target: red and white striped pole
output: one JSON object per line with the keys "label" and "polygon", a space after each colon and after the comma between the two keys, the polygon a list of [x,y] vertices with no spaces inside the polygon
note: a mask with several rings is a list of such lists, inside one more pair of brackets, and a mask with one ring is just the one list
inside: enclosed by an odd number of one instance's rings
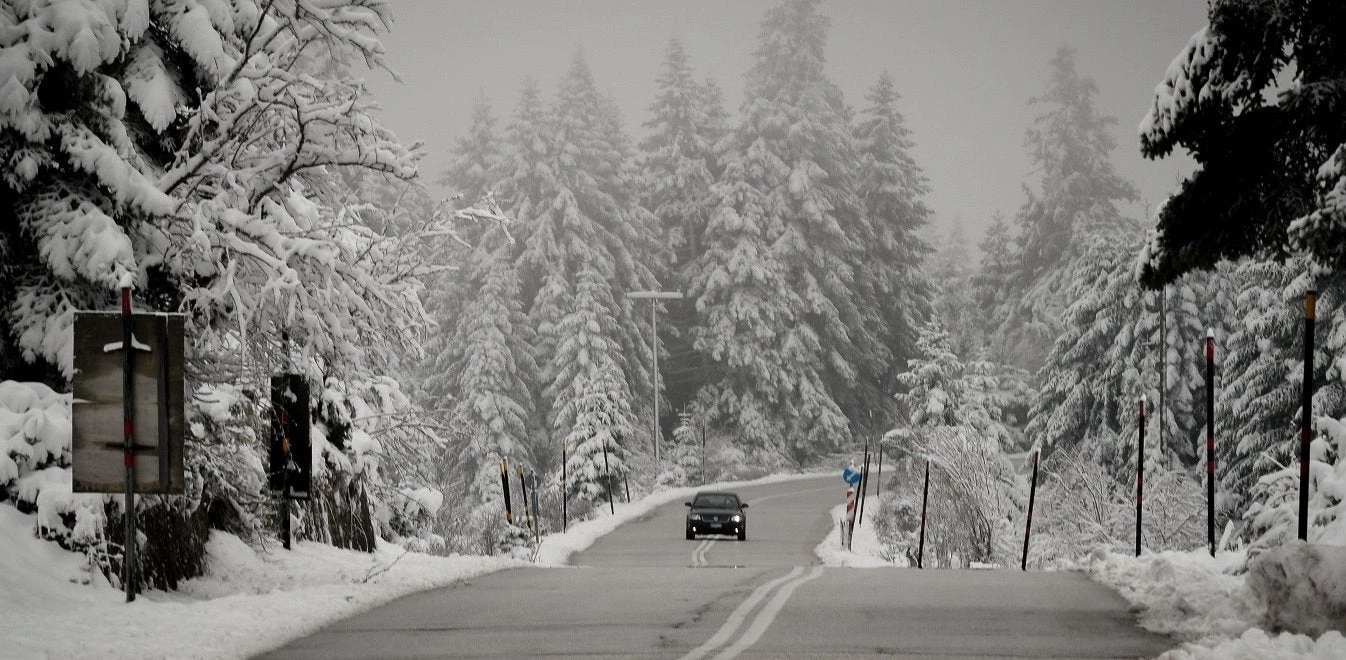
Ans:
{"label": "red and white striped pole", "polygon": [[1314,330],[1316,314],[1316,290],[1310,289],[1306,292],[1305,303],[1304,347],[1301,426],[1299,453],[1300,463],[1300,485],[1298,515],[1298,539],[1307,541],[1310,464],[1310,449],[1312,437],[1312,391],[1314,371]]}
{"label": "red and white striped pole", "polygon": [[1144,468],[1145,454],[1144,450],[1146,397],[1142,395],[1139,400],[1139,426],[1137,464],[1136,518],[1135,543],[1135,556],[1140,557],[1142,548],[1142,520],[1143,498]]}
{"label": "red and white striped pole", "polygon": [[1207,419],[1207,488],[1208,537],[1211,557],[1216,555],[1216,544],[1214,520],[1215,478],[1215,444],[1213,420],[1214,411],[1214,332],[1212,327],[1207,332],[1206,347],[1206,379],[1207,401],[1206,409]]}
{"label": "red and white striped pole", "polygon": [[131,294],[129,282],[124,278],[121,289],[122,337],[123,364],[124,368],[123,391],[124,444],[125,492],[125,517],[122,577],[127,603],[135,600],[137,534],[135,522],[135,497],[134,396],[134,355]]}

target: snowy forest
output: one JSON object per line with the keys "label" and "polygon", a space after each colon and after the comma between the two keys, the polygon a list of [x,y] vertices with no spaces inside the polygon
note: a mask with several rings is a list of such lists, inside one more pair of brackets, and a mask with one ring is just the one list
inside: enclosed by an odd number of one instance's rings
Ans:
{"label": "snowy forest", "polygon": [[[418,167],[427,146],[403,141],[381,123],[363,78],[384,71],[394,4],[377,0],[18,0],[0,5],[0,503],[35,515],[36,534],[82,554],[116,583],[124,545],[121,497],[71,492],[72,327],[75,310],[115,310],[121,281],[132,279],[136,309],[187,314],[187,494],[140,499],[142,574],[157,589],[201,573],[210,530],[228,531],[258,547],[274,536],[280,511],[266,480],[270,376],[298,372],[310,382],[315,497],[292,511],[296,537],[366,550],[379,538],[425,552],[526,555],[534,534],[504,519],[501,462],[533,475],[538,534],[561,529],[563,499],[571,520],[600,515],[609,498],[796,470],[840,470],[868,449],[886,454],[879,535],[896,562],[912,561],[924,467],[932,465],[929,563],[1017,565],[1034,451],[1041,460],[1032,566],[1132,542],[1137,461],[1146,465],[1146,548],[1189,550],[1205,545],[1205,339],[1216,344],[1217,531],[1224,547],[1274,546],[1294,536],[1305,291],[1318,290],[1311,539],[1346,539],[1337,520],[1346,483],[1346,306],[1341,304],[1346,188],[1342,8],[1324,2],[1213,0],[1209,22],[1156,78],[1137,142],[1118,145],[1094,81],[1066,44],[1040,64],[1041,88],[1024,93],[1037,118],[1022,130],[1033,173],[1014,212],[990,218],[980,238],[936,219],[902,108],[914,104],[886,73],[860,98],[846,98],[825,71],[830,21],[818,0],[787,0],[764,14],[737,109],[677,38],[666,42],[647,121],[631,128],[577,49],[555,89],[521,79],[515,98],[460,97],[473,110],[470,130],[453,140],[449,168],[433,173]],[[1142,199],[1111,162],[1117,148],[1156,158],[1185,149],[1200,167],[1138,217],[1124,210]],[[1136,456],[1137,403],[1148,400],[1146,455]],[[649,300],[630,293],[676,291],[683,299]]]}

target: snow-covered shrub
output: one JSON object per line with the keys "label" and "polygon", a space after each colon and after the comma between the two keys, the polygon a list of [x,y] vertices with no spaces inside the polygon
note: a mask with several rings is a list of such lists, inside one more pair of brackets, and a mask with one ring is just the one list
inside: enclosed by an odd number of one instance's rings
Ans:
{"label": "snow-covered shrub", "polygon": [[[1308,542],[1346,545],[1346,518],[1342,515],[1346,506],[1346,460],[1340,460],[1346,450],[1346,422],[1328,417],[1317,417],[1317,427],[1321,432],[1310,444],[1310,459]],[[1253,488],[1247,517],[1253,539],[1250,548],[1254,554],[1266,548],[1284,545],[1297,538],[1300,479],[1300,462],[1296,461],[1260,478]]]}
{"label": "snow-covered shrub", "polygon": [[[19,481],[50,467],[67,468],[64,474],[69,474],[71,447],[70,395],[57,393],[43,384],[1,380],[0,385],[0,499],[12,498],[31,506],[36,503],[40,483],[31,479],[25,489]],[[43,477],[39,482],[44,484],[52,480]]]}
{"label": "snow-covered shrub", "polygon": [[1338,545],[1314,544],[1296,541],[1266,550],[1250,561],[1247,582],[1248,587],[1266,608],[1265,623],[1273,630],[1282,630],[1317,636],[1331,630],[1346,631],[1346,548]]}
{"label": "snow-covered shrub", "polygon": [[[1091,442],[1055,451],[1042,460],[1029,560],[1031,564],[1042,566],[1058,560],[1075,560],[1102,546],[1116,552],[1133,552],[1135,543],[1135,484],[1121,481],[1093,456]],[[1204,482],[1189,470],[1155,461],[1147,463],[1145,482],[1142,539],[1143,548],[1149,551],[1188,550],[1202,546],[1206,541]],[[1103,444],[1110,447],[1118,442],[1114,440]]]}

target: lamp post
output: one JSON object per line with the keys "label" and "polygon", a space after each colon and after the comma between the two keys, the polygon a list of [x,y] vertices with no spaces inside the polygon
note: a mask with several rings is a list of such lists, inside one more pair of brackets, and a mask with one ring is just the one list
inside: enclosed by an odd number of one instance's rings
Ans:
{"label": "lamp post", "polygon": [[627,292],[626,297],[633,299],[649,299],[651,303],[652,344],[653,370],[653,427],[652,442],[655,461],[659,460],[659,448],[658,444],[659,426],[658,404],[659,392],[658,348],[657,327],[657,300],[672,300],[685,298],[681,292],[648,290]]}

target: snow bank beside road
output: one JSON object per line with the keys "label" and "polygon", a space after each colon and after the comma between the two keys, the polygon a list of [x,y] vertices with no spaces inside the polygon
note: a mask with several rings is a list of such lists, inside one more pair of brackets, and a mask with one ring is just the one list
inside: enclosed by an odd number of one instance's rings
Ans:
{"label": "snow bank beside road", "polygon": [[179,592],[145,592],[129,605],[121,592],[108,586],[101,574],[84,566],[84,558],[33,536],[34,517],[0,505],[0,640],[0,658],[243,658],[269,650],[340,619],[378,606],[401,596],[523,563],[495,557],[438,557],[405,552],[399,547],[382,543],[373,555],[307,542],[295,543],[291,552],[276,547],[261,555],[231,534],[214,531],[208,544],[208,574],[185,582]]}
{"label": "snow bank beside road", "polygon": [[[1230,574],[1245,561],[1243,553],[1223,553],[1213,558],[1202,552],[1162,552],[1136,558],[1099,549],[1073,567],[1114,588],[1139,612],[1142,628],[1171,635],[1185,644],[1161,656],[1165,660],[1333,658],[1346,657],[1346,639],[1338,631],[1329,631],[1316,638],[1294,633],[1269,634],[1263,627],[1269,627],[1266,593],[1297,593],[1311,590],[1307,580],[1296,577],[1294,583],[1302,586],[1294,589],[1284,588],[1289,582],[1265,592],[1266,586],[1250,589],[1250,583],[1262,579]],[[1291,562],[1300,568],[1284,567],[1285,557],[1256,558],[1248,575],[1261,572],[1289,574],[1312,570],[1327,570],[1327,564]],[[1336,572],[1346,572],[1346,566],[1335,566]]]}
{"label": "snow bank beside road", "polygon": [[876,536],[874,524],[870,514],[877,510],[877,505],[865,511],[860,525],[856,528],[852,538],[850,550],[841,546],[841,525],[846,505],[842,503],[833,508],[829,514],[834,523],[832,531],[815,549],[815,553],[826,567],[853,567],[862,568],[889,567],[897,565],[882,558],[882,545]]}
{"label": "snow bank beside road", "polygon": [[[213,530],[207,545],[207,574],[183,583],[177,592],[143,592],[133,604],[86,565],[84,557],[34,537],[35,516],[0,503],[0,658],[246,658],[278,647],[339,620],[379,606],[404,595],[438,587],[507,568],[533,565],[504,557],[457,556],[441,557],[407,551],[382,541],[373,555],[310,542],[296,542],[290,552],[273,543],[261,554],[233,535]],[[571,553],[588,547],[599,537],[663,504],[687,498],[702,488],[683,488],[660,492],[634,503],[617,505],[617,513],[573,525],[567,533],[549,536],[543,541],[538,564],[563,566]],[[753,481],[719,484],[704,488],[721,489],[813,478],[820,475],[779,475]]]}

